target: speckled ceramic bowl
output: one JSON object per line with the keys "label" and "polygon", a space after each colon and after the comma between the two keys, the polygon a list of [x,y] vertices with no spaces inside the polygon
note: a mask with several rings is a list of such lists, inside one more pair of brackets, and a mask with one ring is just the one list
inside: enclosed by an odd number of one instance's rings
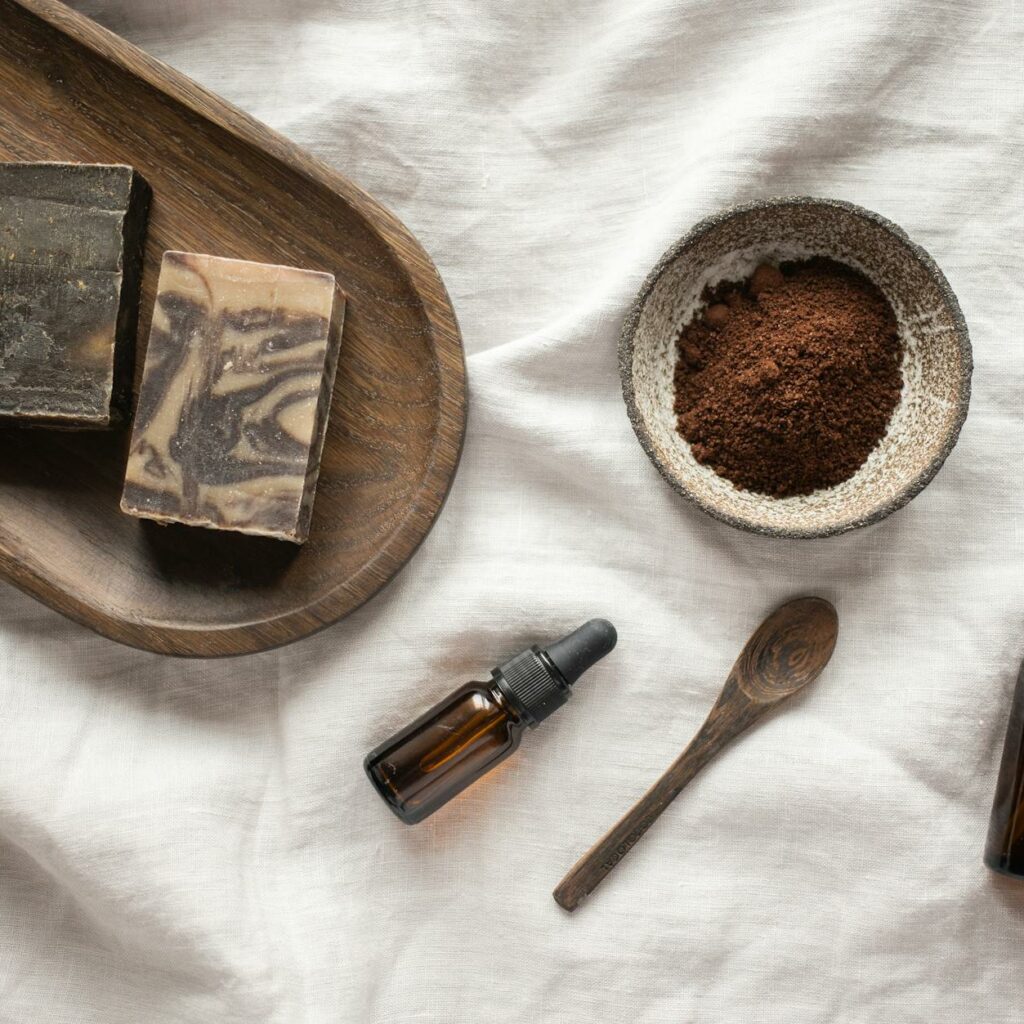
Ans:
{"label": "speckled ceramic bowl", "polygon": [[[624,324],[618,357],[627,411],[641,444],[666,480],[681,494],[709,514],[733,526],[766,535],[800,538],[831,536],[876,522],[907,503],[931,481],[954,446],[968,410],[972,365],[970,339],[959,305],[944,275],[931,258],[896,225],[874,213],[845,202],[803,197],[767,200],[725,210],[702,221],[664,255],[645,282]],[[903,393],[883,439],[852,478],[832,488],[785,499],[744,491],[695,460],[686,441],[677,433],[673,410],[676,343],[681,328],[700,310],[702,290],[723,280],[743,280],[760,262],[807,258],[826,256],[860,270],[885,292],[896,313],[904,346]]]}

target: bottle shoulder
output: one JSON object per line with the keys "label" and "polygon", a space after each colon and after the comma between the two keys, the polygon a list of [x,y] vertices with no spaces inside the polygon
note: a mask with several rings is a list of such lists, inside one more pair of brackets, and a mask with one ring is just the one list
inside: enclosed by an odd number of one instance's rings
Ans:
{"label": "bottle shoulder", "polygon": [[511,722],[525,728],[526,720],[522,714],[502,691],[495,678],[484,681],[480,680],[474,680],[464,683],[450,694],[448,701],[453,704],[459,703],[467,698],[476,698],[476,702],[481,706],[488,705],[504,714]]}

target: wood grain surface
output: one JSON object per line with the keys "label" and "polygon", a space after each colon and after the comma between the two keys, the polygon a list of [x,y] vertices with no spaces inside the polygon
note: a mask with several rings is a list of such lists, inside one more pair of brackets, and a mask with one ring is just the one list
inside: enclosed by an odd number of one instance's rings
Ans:
{"label": "wood grain surface", "polygon": [[831,658],[838,635],[838,618],[834,607],[825,599],[811,597],[794,599],[773,611],[751,636],[732,669],[711,712],[690,744],[647,792],[572,868],[552,893],[556,903],[572,913],[632,849],[679,794],[713,758],[772,709],[816,680]]}
{"label": "wood grain surface", "polygon": [[127,447],[126,431],[106,436],[12,429],[0,430],[0,571],[9,581],[73,619],[123,643],[174,655],[217,656],[249,653],[294,641],[345,616],[379,591],[409,559],[438,516],[457,467],[465,428],[466,378],[460,334],[446,290],[429,258],[405,228],[359,188],[211,93],[54,0],[0,0],[0,160],[61,160],[132,164],[146,177],[154,192],[146,253],[137,377],[150,324],[160,256],[169,248],[333,272],[350,299],[310,539],[301,549],[284,542],[139,521],[118,511]]}

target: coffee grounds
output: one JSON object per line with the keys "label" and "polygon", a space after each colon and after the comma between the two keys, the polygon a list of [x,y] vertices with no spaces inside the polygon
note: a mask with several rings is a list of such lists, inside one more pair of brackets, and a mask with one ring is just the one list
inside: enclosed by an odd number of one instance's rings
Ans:
{"label": "coffee grounds", "polygon": [[805,494],[841,483],[855,473],[883,436],[902,389],[902,351],[895,314],[882,292],[863,275],[835,261],[819,259],[760,266],[745,283],[726,282],[704,292],[704,313],[682,330],[678,343],[675,408],[678,430],[689,443],[696,459],[743,489],[780,497]]}

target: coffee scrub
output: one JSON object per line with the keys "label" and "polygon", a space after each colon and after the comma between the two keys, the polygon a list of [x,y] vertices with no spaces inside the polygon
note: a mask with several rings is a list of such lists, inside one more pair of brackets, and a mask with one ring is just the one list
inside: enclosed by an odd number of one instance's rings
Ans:
{"label": "coffee scrub", "polygon": [[695,458],[742,489],[784,498],[832,487],[852,477],[884,435],[902,390],[902,349],[896,317],[885,295],[865,276],[839,262],[816,258],[778,265],[763,264],[744,282],[724,282],[705,291],[703,312],[680,332],[675,380],[675,410],[679,433],[688,441]]}

